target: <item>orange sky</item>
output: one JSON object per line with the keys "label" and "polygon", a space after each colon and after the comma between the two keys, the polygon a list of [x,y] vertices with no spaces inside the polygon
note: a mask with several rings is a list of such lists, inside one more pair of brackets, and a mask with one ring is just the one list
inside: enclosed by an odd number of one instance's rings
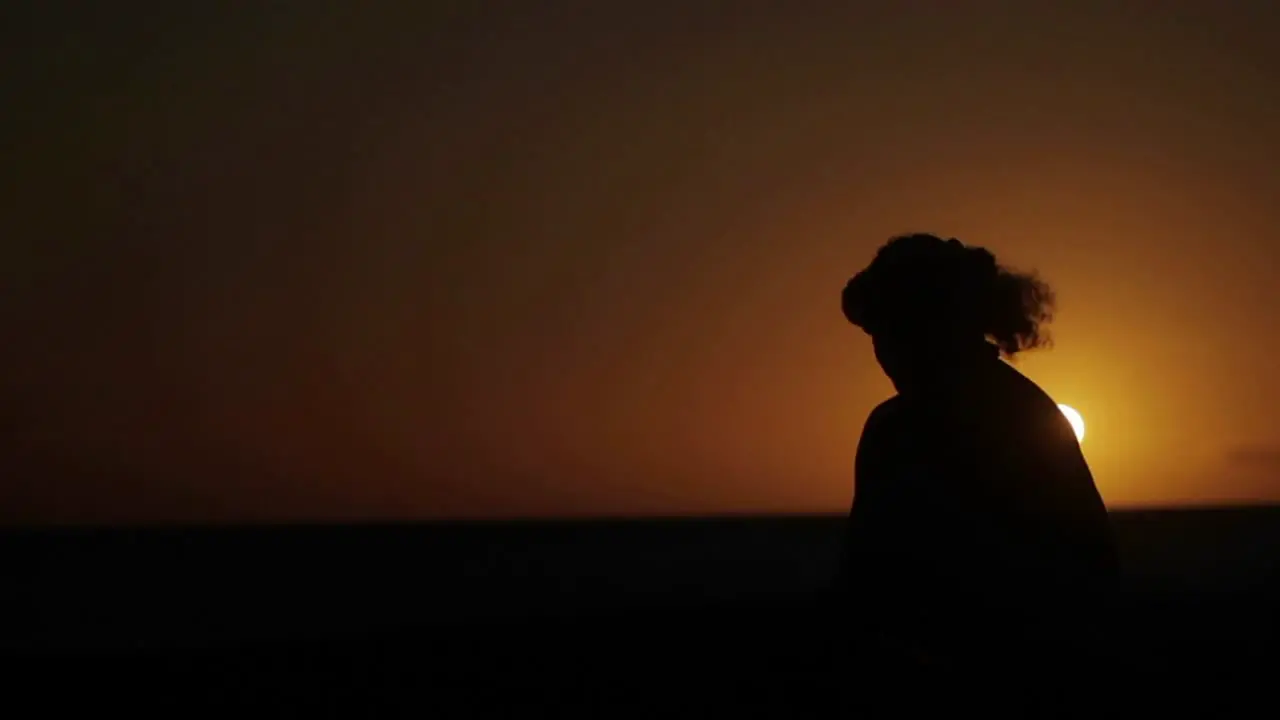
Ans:
{"label": "orange sky", "polygon": [[0,363],[8,469],[1,497],[5,522],[270,519],[840,510],[850,502],[852,458],[862,419],[891,392],[861,334],[843,322],[836,299],[843,284],[890,234],[928,230],[988,246],[1013,266],[1039,269],[1060,293],[1055,349],[1030,355],[1018,366],[1089,422],[1085,449],[1109,505],[1280,501],[1275,267],[1280,263],[1279,22],[1267,3],[880,3],[839,11],[814,3],[721,2],[719,13],[658,3],[555,2],[483,10],[330,10],[304,2],[239,13],[152,5],[8,25],[21,61],[3,70],[19,111],[0,119],[11,148],[0,230],[9,341]]}

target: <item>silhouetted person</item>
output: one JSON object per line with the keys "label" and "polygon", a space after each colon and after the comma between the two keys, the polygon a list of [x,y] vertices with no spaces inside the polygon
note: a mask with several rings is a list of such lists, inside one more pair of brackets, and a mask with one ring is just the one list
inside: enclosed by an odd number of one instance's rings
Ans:
{"label": "silhouetted person", "polygon": [[1035,275],[1015,273],[999,265],[988,250],[924,234],[895,237],[878,251],[871,265],[848,281],[841,298],[845,317],[871,337],[876,358],[898,393],[877,407],[867,420],[856,453],[855,497],[850,515],[842,586],[862,610],[861,623],[945,657],[960,658],[975,651],[1014,654],[1036,645],[1045,650],[1080,636],[1104,610],[1119,568],[1105,508],[1069,422],[1046,393],[1003,360],[1048,342],[1044,326],[1052,318],[1053,294]]}

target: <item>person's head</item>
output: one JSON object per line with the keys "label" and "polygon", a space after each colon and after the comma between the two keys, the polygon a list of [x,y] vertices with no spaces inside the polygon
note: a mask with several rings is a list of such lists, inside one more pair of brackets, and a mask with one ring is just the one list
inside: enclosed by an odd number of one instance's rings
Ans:
{"label": "person's head", "polygon": [[1045,326],[1052,320],[1054,301],[1052,290],[1033,273],[1018,273],[1000,265],[988,250],[927,234],[913,234],[894,237],[880,249],[869,266],[849,280],[842,293],[842,306],[845,317],[872,337],[877,359],[895,385],[910,383],[915,377],[955,367],[959,361],[984,355],[1011,358],[1018,353],[1046,345],[1050,340]]}

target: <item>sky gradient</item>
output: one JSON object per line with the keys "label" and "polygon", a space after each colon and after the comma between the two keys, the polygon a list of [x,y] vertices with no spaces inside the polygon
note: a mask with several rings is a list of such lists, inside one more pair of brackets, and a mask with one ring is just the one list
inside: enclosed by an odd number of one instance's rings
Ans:
{"label": "sky gradient", "polygon": [[873,360],[869,340],[841,318],[838,291],[891,234],[925,230],[985,246],[1014,267],[1039,270],[1060,296],[1054,348],[1030,354],[1017,366],[1089,423],[1084,449],[1110,506],[1280,501],[1280,378],[1277,374],[1280,240],[1280,19],[1265,2],[878,3],[734,2],[697,3],[551,1],[535,3],[220,3],[204,9],[128,2],[68,13],[49,5],[5,12],[6,152],[0,231],[6,349],[0,360],[3,522],[132,522],[840,511],[850,503],[853,455],[863,419],[893,391]]}

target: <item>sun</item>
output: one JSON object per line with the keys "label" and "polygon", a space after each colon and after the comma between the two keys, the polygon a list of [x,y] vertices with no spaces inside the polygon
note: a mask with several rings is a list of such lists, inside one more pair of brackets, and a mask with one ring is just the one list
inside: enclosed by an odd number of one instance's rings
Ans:
{"label": "sun", "polygon": [[1058,407],[1070,424],[1078,441],[1082,442],[1085,435],[1085,425],[1084,420],[1081,414],[1073,408],[1059,403]]}

